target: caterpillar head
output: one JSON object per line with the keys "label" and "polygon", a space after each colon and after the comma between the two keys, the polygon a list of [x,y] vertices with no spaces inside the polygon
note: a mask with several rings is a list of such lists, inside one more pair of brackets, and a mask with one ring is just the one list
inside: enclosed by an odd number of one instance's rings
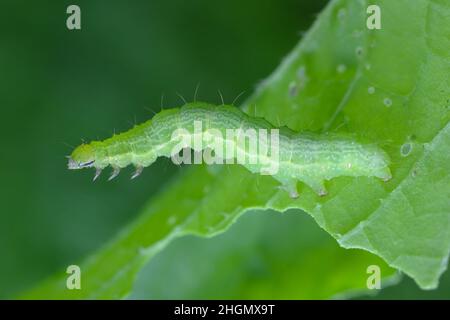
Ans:
{"label": "caterpillar head", "polygon": [[68,158],[68,169],[77,169],[88,168],[93,166],[95,162],[95,155],[94,148],[89,144],[82,144],[76,148]]}

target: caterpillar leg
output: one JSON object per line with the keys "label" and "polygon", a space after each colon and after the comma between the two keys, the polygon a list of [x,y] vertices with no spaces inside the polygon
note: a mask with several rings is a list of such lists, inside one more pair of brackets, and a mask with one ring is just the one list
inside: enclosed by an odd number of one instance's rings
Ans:
{"label": "caterpillar leg", "polygon": [[102,171],[102,169],[100,168],[96,168],[96,170],[93,180],[94,181],[99,177]]}
{"label": "caterpillar leg", "polygon": [[118,176],[120,172],[120,168],[118,167],[113,167],[113,171],[111,175],[108,180],[109,181],[113,179]]}
{"label": "caterpillar leg", "polygon": [[136,166],[136,170],[131,177],[131,179],[135,179],[137,177],[141,174],[143,170],[143,166]]}
{"label": "caterpillar leg", "polygon": [[392,177],[392,175],[389,168],[387,167],[380,169],[375,176],[381,179],[385,182],[389,181]]}
{"label": "caterpillar leg", "polygon": [[320,180],[315,180],[311,179],[311,180],[304,181],[310,188],[314,190],[314,192],[320,196],[324,196],[328,194],[328,193],[324,185],[324,181]]}
{"label": "caterpillar leg", "polygon": [[297,180],[293,179],[290,179],[283,182],[281,188],[288,192],[290,197],[293,199],[297,199],[299,196],[297,189]]}

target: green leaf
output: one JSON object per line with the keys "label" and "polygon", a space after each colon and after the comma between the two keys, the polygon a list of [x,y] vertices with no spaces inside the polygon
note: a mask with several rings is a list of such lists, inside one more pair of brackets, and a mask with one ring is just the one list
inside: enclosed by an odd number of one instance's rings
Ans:
{"label": "green leaf", "polygon": [[[450,39],[450,4],[445,1],[417,1],[413,7],[408,1],[378,1],[383,16],[382,29],[369,31],[364,28],[364,9],[368,3],[337,1],[329,9],[329,30],[319,29],[329,36],[320,41],[311,34],[309,38],[317,41],[303,41],[303,49],[290,57],[282,70],[286,70],[282,77],[277,74],[269,82],[271,90],[264,90],[255,102],[260,107],[257,112],[273,121],[277,118],[290,119],[286,123],[295,129],[327,130],[340,127],[384,145],[392,159],[393,180],[386,184],[370,179],[335,179],[329,183],[330,196],[318,201],[304,195],[294,204],[281,194],[274,195],[271,200],[272,208],[280,210],[293,206],[301,208],[311,214],[321,226],[336,238],[343,247],[364,249],[379,255],[392,266],[411,276],[423,288],[436,288],[439,276],[446,269],[449,250],[450,178],[450,127],[448,123],[450,116]],[[276,97],[268,92],[286,90],[295,77],[295,68],[304,68],[310,83],[295,101],[300,109],[294,113],[288,98]],[[350,78],[341,79],[335,68],[340,65],[345,65]],[[279,111],[275,115],[269,107],[276,104]]]}
{"label": "green leaf", "polygon": [[382,30],[366,30],[366,1],[332,1],[320,16],[308,34],[269,79],[258,88],[256,94],[243,106],[249,113],[264,117],[275,124],[286,125],[295,130],[330,131],[346,131],[381,145],[391,155],[393,179],[387,183],[371,178],[336,178],[326,184],[330,194],[320,198],[301,184],[299,199],[293,202],[271,177],[254,175],[239,166],[215,167],[195,166],[186,171],[149,202],[140,217],[107,246],[82,265],[83,289],[70,291],[65,288],[65,274],[59,274],[23,297],[78,298],[117,298],[126,296],[130,291],[136,274],[146,262],[175,238],[190,234],[210,237],[224,231],[247,210],[271,208],[281,212],[295,207],[308,213],[345,248],[360,248],[378,255],[390,265],[408,274],[423,288],[436,288],[440,274],[446,269],[449,250],[450,149],[450,56],[450,4],[446,1],[417,0],[412,6],[410,1],[370,1],[380,6],[382,14]]}
{"label": "green leaf", "polygon": [[[383,276],[390,276],[393,272],[381,259],[367,252],[359,250],[345,250],[338,247],[335,240],[319,228],[312,218],[295,210],[282,214],[277,214],[270,211],[262,212],[255,211],[247,213],[225,232],[211,239],[189,236],[175,240],[143,269],[137,279],[130,298],[137,299],[324,299],[332,297],[347,297],[367,291],[366,286],[368,275],[366,271],[369,265],[379,265]],[[390,280],[382,282],[383,287],[390,284]]]}
{"label": "green leaf", "polygon": [[[220,167],[213,168],[200,166],[188,170],[169,185],[166,190],[149,202],[142,215],[105,248],[81,265],[82,275],[82,290],[67,290],[66,285],[67,274],[63,272],[48,280],[33,290],[25,294],[22,298],[81,299],[110,299],[126,297],[131,291],[133,283],[138,272],[148,260],[163,249],[176,238],[191,234],[209,237],[227,229],[244,211],[257,206],[259,187],[253,176],[240,166],[231,167],[225,174]],[[310,234],[309,240],[313,241],[312,248],[305,250],[295,245],[288,250],[299,251],[294,260],[296,266],[302,266],[304,271],[291,269],[292,274],[297,276],[298,286],[302,285],[302,274],[311,280],[309,270],[316,268],[317,261],[335,261],[331,264],[324,264],[323,271],[316,275],[326,281],[326,276],[332,282],[325,288],[298,289],[293,297],[303,292],[309,297],[330,297],[345,291],[361,290],[365,288],[367,266],[374,264],[380,266],[382,273],[387,279],[387,285],[394,271],[384,264],[382,260],[360,251],[345,252],[327,238],[325,242],[323,237],[314,232],[304,230],[301,225],[292,224],[290,232],[297,235]],[[228,179],[216,179],[223,174],[236,178],[234,182]],[[310,259],[310,264],[301,264],[306,259]],[[248,292],[249,296],[255,297],[256,292]],[[270,189],[277,188],[274,181]],[[288,234],[286,227],[281,234]],[[266,278],[261,285],[268,285]],[[295,240],[301,243],[302,237]],[[235,297],[243,293],[236,292]],[[281,235],[274,233],[274,238]],[[226,186],[221,183],[232,183]]]}

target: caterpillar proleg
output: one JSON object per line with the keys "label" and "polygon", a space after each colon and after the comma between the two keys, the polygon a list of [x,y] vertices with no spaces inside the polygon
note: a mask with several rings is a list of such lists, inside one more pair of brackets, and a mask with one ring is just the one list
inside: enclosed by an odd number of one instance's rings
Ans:
{"label": "caterpillar proleg", "polygon": [[[362,176],[375,177],[388,181],[391,177],[388,155],[376,145],[361,143],[347,136],[333,134],[297,133],[285,127],[277,128],[264,119],[249,116],[236,107],[223,105],[219,106],[196,102],[184,105],[180,108],[168,109],[160,112],[151,119],[125,132],[102,141],[93,141],[88,144],[84,143],[77,147],[68,158],[68,169],[78,169],[92,167],[96,169],[94,180],[98,178],[105,167],[112,166],[113,172],[109,179],[115,178],[123,168],[131,164],[137,168],[131,178],[139,176],[144,168],[152,164],[159,156],[173,157],[186,148],[190,148],[196,151],[212,151],[220,156],[212,160],[225,159],[227,163],[243,154],[244,161],[237,161],[252,172],[259,174],[271,174],[293,198],[298,197],[297,182],[303,182],[321,196],[328,194],[323,182],[340,176]],[[277,139],[264,138],[264,134],[256,135],[260,140],[253,149],[251,142],[244,139],[241,133],[252,131],[277,133]],[[236,152],[223,154],[222,147],[232,145]],[[232,128],[239,133],[230,137],[229,133]],[[267,166],[274,166],[275,170],[269,171]],[[201,124],[199,130],[197,124]]]}

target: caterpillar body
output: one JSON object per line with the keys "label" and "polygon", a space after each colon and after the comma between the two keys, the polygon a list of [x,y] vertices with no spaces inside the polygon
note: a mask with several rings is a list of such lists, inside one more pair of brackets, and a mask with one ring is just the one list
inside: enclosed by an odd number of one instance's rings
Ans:
{"label": "caterpillar body", "polygon": [[[248,161],[238,162],[252,172],[260,174],[271,174],[293,198],[298,197],[297,186],[298,181],[305,183],[319,195],[326,195],[324,181],[341,176],[362,176],[375,177],[388,181],[391,177],[388,155],[380,148],[373,144],[360,143],[347,136],[333,134],[297,133],[285,127],[277,128],[264,119],[249,116],[234,106],[217,106],[198,102],[187,104],[179,108],[163,110],[147,121],[125,132],[102,141],[93,141],[88,144],[84,143],[77,147],[68,158],[68,169],[77,169],[93,167],[97,170],[94,179],[98,178],[103,169],[110,165],[113,169],[110,179],[116,178],[122,168],[132,164],[137,168],[131,178],[138,177],[144,168],[152,164],[159,156],[172,157],[187,147],[196,151],[210,150],[227,159],[227,163],[240,155],[247,156]],[[278,134],[278,139],[263,139],[256,150],[248,143],[241,139],[248,130],[270,131]],[[225,145],[235,147],[235,152],[223,156],[219,147]],[[231,137],[227,134],[232,128],[242,132]],[[276,163],[276,170],[269,172],[266,167]],[[200,130],[195,124],[200,123]],[[264,134],[258,136],[264,138]]]}

